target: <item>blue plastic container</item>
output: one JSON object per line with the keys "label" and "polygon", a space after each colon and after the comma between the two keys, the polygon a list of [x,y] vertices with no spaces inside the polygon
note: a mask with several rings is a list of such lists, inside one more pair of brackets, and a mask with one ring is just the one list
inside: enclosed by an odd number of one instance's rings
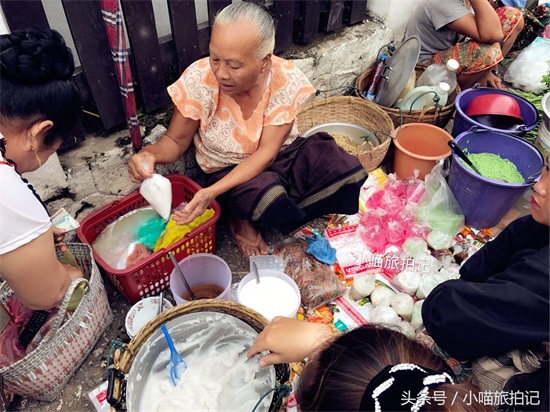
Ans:
{"label": "blue plastic container", "polygon": [[[533,129],[537,126],[539,118],[537,109],[533,104],[522,98],[512,93],[502,90],[482,87],[465,89],[457,95],[455,102],[456,112],[451,136],[455,137],[474,128],[480,128],[495,132],[500,132],[514,135],[520,137],[524,136],[527,132]],[[525,124],[518,130],[512,131],[505,129],[500,129],[487,126],[473,119],[466,115],[467,107],[474,98],[488,94],[504,94],[512,97],[518,102],[522,116]]]}
{"label": "blue plastic container", "polygon": [[[514,205],[527,188],[531,187],[535,183],[529,182],[514,184],[497,181],[480,176],[460,161],[457,155],[453,153],[450,173],[448,183],[465,216],[465,225],[480,229],[495,226]],[[489,131],[464,132],[456,137],[455,141],[461,149],[467,149],[469,153],[492,153],[510,161],[516,166],[519,172],[525,179],[541,171],[544,161],[542,154],[535,146],[521,139],[511,135]]]}

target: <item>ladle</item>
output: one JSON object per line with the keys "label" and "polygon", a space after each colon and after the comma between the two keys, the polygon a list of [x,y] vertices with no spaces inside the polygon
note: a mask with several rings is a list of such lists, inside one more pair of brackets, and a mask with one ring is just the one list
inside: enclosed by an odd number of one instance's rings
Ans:
{"label": "ladle", "polygon": [[455,141],[451,140],[448,143],[448,144],[452,151],[456,154],[466,163],[478,174],[482,177],[483,175],[471,161],[463,151],[456,143]]}
{"label": "ladle", "polygon": [[173,385],[177,387],[177,382],[179,378],[178,373],[179,365],[182,365],[183,372],[187,369],[187,365],[183,358],[180,355],[175,347],[171,337],[164,323],[161,327],[169,347],[170,351],[170,375]]}
{"label": "ladle", "polygon": [[169,251],[168,254],[173,264],[176,271],[179,275],[192,301],[196,299],[196,297],[190,286],[187,281],[172,251]]}

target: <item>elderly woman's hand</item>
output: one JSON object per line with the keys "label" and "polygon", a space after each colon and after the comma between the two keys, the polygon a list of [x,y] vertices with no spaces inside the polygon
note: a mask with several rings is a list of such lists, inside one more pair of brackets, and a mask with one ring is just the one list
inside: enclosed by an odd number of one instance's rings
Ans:
{"label": "elderly woman's hand", "polygon": [[154,155],[144,150],[132,156],[128,163],[128,171],[130,176],[130,180],[135,183],[141,183],[144,179],[149,178],[153,175],[154,169],[155,159]]}
{"label": "elderly woman's hand", "polygon": [[191,222],[198,217],[203,214],[210,204],[216,197],[212,190],[208,188],[204,188],[199,190],[194,196],[193,198],[183,209],[175,211],[173,216],[174,220],[177,224],[186,224]]}
{"label": "elderly woman's hand", "polygon": [[266,350],[270,351],[271,353],[262,357],[259,361],[259,365],[263,367],[274,364],[289,362],[300,361],[307,357],[320,345],[332,337],[332,329],[326,324],[313,323],[300,320],[281,317],[275,317],[258,336],[255,342],[246,355],[250,358]]}

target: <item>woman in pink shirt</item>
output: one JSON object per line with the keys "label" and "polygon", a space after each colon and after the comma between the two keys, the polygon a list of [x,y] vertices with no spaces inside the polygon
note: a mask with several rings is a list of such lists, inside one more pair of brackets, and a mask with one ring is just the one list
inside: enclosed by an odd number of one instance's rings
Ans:
{"label": "woman in pink shirt", "polygon": [[194,142],[198,164],[207,175],[207,186],[199,191],[184,209],[176,213],[176,223],[185,224],[202,214],[213,199],[217,199],[228,214],[230,226],[242,254],[249,255],[268,254],[267,245],[256,227],[256,223],[278,226],[285,234],[316,217],[329,213],[356,213],[358,208],[358,192],[367,175],[357,159],[340,149],[329,134],[323,133],[301,139],[294,123],[297,111],[315,90],[304,75],[294,64],[273,55],[275,36],[275,22],[263,6],[247,2],[239,2],[226,7],[216,17],[210,41],[210,56],[190,65],[168,91],[176,107],[168,131],[158,142],[143,149],[130,160],[128,167],[132,181],[137,182],[151,176],[154,164],[174,163]]}

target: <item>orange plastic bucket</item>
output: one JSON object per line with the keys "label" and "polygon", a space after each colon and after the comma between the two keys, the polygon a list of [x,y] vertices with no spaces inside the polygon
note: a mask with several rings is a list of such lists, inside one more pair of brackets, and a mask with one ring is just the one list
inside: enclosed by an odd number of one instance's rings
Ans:
{"label": "orange plastic bucket", "polygon": [[425,175],[430,173],[437,160],[451,156],[451,151],[448,145],[448,141],[452,140],[452,136],[443,129],[433,125],[424,123],[409,123],[396,128],[393,133],[393,141],[396,147],[394,158],[393,170],[399,179],[406,179],[415,176],[415,170],[419,170],[418,178],[424,179]]}

